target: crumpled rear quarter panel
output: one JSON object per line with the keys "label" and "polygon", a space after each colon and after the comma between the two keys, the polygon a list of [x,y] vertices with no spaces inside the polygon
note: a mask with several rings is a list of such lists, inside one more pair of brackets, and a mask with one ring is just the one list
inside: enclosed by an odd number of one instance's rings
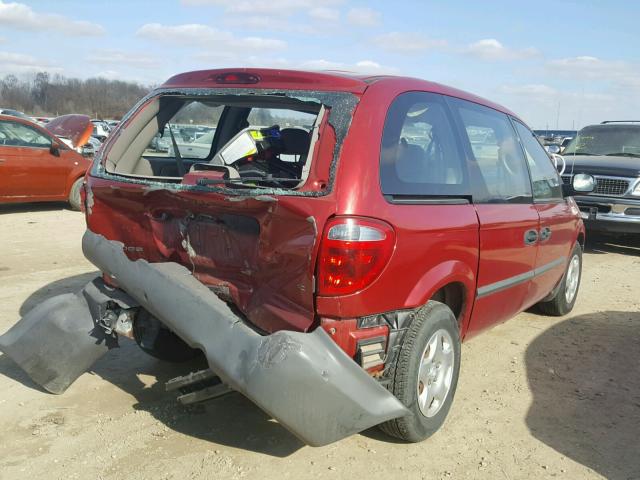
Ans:
{"label": "crumpled rear quarter panel", "polygon": [[224,298],[232,301],[256,327],[268,333],[284,329],[305,331],[311,326],[314,316],[313,276],[319,236],[318,231],[336,208],[330,196],[325,197],[273,196],[235,197],[213,192],[192,192],[181,190],[158,189],[154,187],[89,178],[91,208],[86,211],[89,229],[111,240],[121,241],[130,260],[143,258],[151,262],[174,262],[184,265],[202,282]]}

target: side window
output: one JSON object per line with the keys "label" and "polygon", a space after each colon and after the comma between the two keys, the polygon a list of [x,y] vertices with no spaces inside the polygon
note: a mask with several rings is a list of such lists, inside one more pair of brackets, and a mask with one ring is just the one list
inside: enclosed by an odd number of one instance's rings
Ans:
{"label": "side window", "polygon": [[413,196],[428,195],[469,196],[464,162],[453,132],[454,131],[445,102],[439,95],[420,92],[410,92],[398,96],[389,108],[385,121],[380,158],[380,175],[382,192],[386,195],[408,195]]}
{"label": "side window", "polygon": [[51,139],[35,129],[17,122],[8,121],[0,122],[0,140],[1,144],[5,145],[25,147],[34,147],[47,148],[51,146]]}
{"label": "side window", "polygon": [[557,171],[553,165],[546,152],[534,135],[529,129],[518,121],[514,121],[519,136],[523,147],[530,170],[533,189],[534,200],[558,200],[563,198],[562,193],[561,181]]}
{"label": "side window", "polygon": [[478,183],[474,188],[474,202],[479,203],[524,203],[531,202],[531,185],[527,169],[517,137],[509,118],[504,114],[493,109],[462,100],[451,100],[452,104],[459,115],[468,141],[468,145],[471,155],[470,173]]}

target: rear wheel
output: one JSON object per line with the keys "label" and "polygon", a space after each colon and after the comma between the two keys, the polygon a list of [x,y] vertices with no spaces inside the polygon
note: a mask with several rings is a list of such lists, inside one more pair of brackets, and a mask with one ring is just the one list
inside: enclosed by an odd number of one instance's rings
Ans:
{"label": "rear wheel", "polygon": [[84,179],[79,177],[73,184],[70,190],[69,197],[68,201],[72,210],[79,211],[81,208],[81,195],[80,193]]}
{"label": "rear wheel", "polygon": [[565,273],[553,297],[549,300],[538,304],[539,310],[547,315],[556,316],[562,316],[568,314],[573,308],[575,304],[581,280],[582,258],[582,248],[578,242],[574,247],[566,268]]}
{"label": "rear wheel", "polygon": [[381,430],[390,435],[411,442],[419,442],[429,437],[441,427],[451,406],[457,385],[460,365],[460,337],[456,319],[452,311],[442,303],[431,301],[418,312],[405,337],[396,365],[391,387],[392,393],[410,410],[406,416],[386,422],[380,426]]}
{"label": "rear wheel", "polygon": [[200,352],[200,350],[192,348],[173,332],[166,328],[164,324],[144,309],[141,309],[136,316],[133,328],[134,338],[141,349],[146,353],[160,360],[175,363],[180,363],[188,361],[196,357]]}

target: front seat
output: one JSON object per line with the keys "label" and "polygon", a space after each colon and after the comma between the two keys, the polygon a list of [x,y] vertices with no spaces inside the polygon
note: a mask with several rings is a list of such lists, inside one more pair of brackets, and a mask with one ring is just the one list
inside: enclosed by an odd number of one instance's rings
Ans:
{"label": "front seat", "polygon": [[311,140],[310,133],[305,130],[298,128],[285,128],[280,131],[283,147],[281,154],[284,155],[296,155],[296,163],[302,165],[306,162],[306,158],[309,152]]}
{"label": "front seat", "polygon": [[409,143],[403,138],[400,143],[397,153],[396,168],[396,173],[399,180],[405,183],[424,183],[428,175],[425,154],[424,150],[418,145]]}

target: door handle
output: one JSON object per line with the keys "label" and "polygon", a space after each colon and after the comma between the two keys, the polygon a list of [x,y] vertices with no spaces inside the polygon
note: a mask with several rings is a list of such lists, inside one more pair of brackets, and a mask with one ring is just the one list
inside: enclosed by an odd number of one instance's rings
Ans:
{"label": "door handle", "polygon": [[0,164],[3,163],[7,162],[6,161],[6,159],[0,158]]}
{"label": "door handle", "polygon": [[537,242],[538,238],[538,232],[535,230],[529,230],[525,232],[524,237],[524,241],[525,245],[533,245]]}
{"label": "door handle", "polygon": [[551,237],[552,231],[550,227],[544,227],[540,232],[540,242],[545,241],[549,239]]}

